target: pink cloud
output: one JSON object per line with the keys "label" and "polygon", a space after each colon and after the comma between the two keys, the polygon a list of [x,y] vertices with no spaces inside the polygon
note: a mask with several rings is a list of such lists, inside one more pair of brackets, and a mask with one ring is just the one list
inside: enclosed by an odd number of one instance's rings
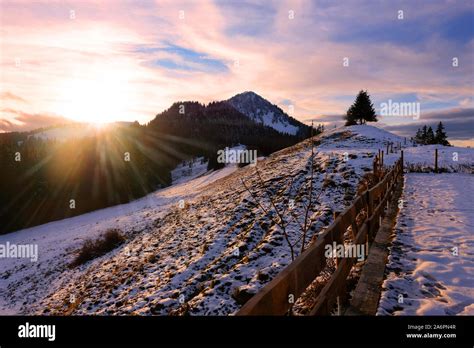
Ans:
{"label": "pink cloud", "polygon": [[70,123],[71,121],[63,117],[57,115],[47,114],[31,114],[18,110],[10,109],[6,108],[1,110],[2,114],[5,115],[7,114],[11,117],[7,118],[0,118],[0,132],[22,131],[26,131],[33,130],[38,128]]}
{"label": "pink cloud", "polygon": [[4,92],[0,93],[0,100],[9,101],[13,101],[23,103],[27,103],[27,101],[25,99],[10,92]]}

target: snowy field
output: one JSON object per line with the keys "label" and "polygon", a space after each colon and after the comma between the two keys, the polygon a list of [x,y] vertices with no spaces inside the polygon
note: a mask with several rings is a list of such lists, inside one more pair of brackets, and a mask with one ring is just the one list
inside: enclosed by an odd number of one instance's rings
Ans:
{"label": "snowy field", "polygon": [[[287,209],[290,199],[294,199],[293,215],[303,216],[302,203],[307,201],[311,164],[315,172],[313,183],[314,194],[319,196],[312,206],[309,215],[313,223],[307,239],[314,238],[333,221],[333,214],[350,205],[355,196],[360,180],[364,174],[371,171],[374,154],[385,147],[387,141],[400,142],[404,139],[372,126],[353,126],[334,129],[316,137],[315,159],[312,165],[310,140],[273,154],[264,160],[259,160],[256,167],[227,167],[218,171],[206,172],[206,165],[198,159],[189,168],[189,163],[179,166],[172,174],[174,185],[127,204],[108,208],[71,218],[0,236],[0,243],[38,243],[40,261],[33,263],[24,259],[0,259],[0,314],[42,314],[157,315],[180,314],[205,315],[227,315],[235,313],[246,299],[254,294],[291,262],[290,250],[278,225],[254,203],[253,199],[243,186],[243,180],[267,208],[271,204],[267,196],[272,196],[278,209]],[[120,228],[128,238],[123,245],[103,256],[71,270],[67,267],[86,238],[96,238],[109,228]],[[421,161],[431,156],[428,148],[407,146],[405,150],[407,160]],[[294,242],[300,239],[299,223],[292,221],[288,226],[289,237]],[[460,149],[463,163],[473,163],[472,149]],[[394,163],[400,156],[399,152],[385,155],[386,164]],[[289,191],[290,180],[294,180],[293,191]],[[256,169],[261,173],[263,183],[259,180]],[[184,199],[184,209],[177,204]],[[69,302],[72,295],[75,299],[74,303]]]}
{"label": "snowy field", "polygon": [[442,170],[450,172],[456,172],[473,173],[474,157],[474,149],[470,148],[457,147],[453,146],[448,147],[439,145],[428,145],[424,146],[410,147],[404,149],[405,164],[410,168],[410,164],[423,169],[430,168],[434,168],[435,153],[435,149],[438,148],[438,167]]}
{"label": "snowy field", "polygon": [[466,174],[418,174],[412,173],[407,175],[403,194],[404,206],[400,212],[390,256],[386,271],[386,279],[383,285],[383,290],[378,315],[474,315],[474,176]]}

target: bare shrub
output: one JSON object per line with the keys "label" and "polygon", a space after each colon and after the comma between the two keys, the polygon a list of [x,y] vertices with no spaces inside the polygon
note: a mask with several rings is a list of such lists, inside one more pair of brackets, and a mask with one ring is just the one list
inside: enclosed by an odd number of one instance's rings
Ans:
{"label": "bare shrub", "polygon": [[[254,205],[256,206],[277,225],[279,226],[289,247],[292,261],[294,261],[298,251],[296,249],[299,243],[301,243],[299,254],[303,253],[308,244],[307,241],[308,233],[316,218],[310,216],[314,202],[318,201],[323,191],[324,185],[315,198],[313,187],[315,176],[315,168],[318,173],[321,169],[319,164],[315,163],[315,142],[313,138],[313,134],[311,134],[311,155],[308,162],[310,173],[309,177],[305,181],[296,191],[295,197],[299,197],[302,192],[306,194],[307,202],[301,202],[303,210],[303,221],[299,221],[299,216],[295,213],[290,211],[288,203],[285,208],[278,207],[275,197],[269,193],[266,187],[266,182],[262,177],[257,167],[254,172],[256,173],[260,188],[263,187],[263,191],[270,203],[267,207],[263,203],[245,182],[241,178],[241,181],[245,189],[251,195]],[[299,227],[299,235],[296,241],[292,241],[288,229],[288,225],[294,221]],[[283,196],[291,197],[294,190],[294,181],[295,177],[291,177],[287,186],[279,192],[283,192]],[[327,173],[325,180],[328,178]]]}
{"label": "bare shrub", "polygon": [[119,229],[109,229],[99,238],[95,240],[89,239],[85,241],[81,248],[80,248],[76,257],[70,265],[70,269],[78,266],[103,255],[114,249],[125,241],[125,238],[122,233]]}

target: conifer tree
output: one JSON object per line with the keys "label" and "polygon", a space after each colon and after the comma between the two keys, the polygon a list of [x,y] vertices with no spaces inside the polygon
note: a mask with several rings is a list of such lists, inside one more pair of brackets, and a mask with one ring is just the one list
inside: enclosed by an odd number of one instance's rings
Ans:
{"label": "conifer tree", "polygon": [[423,134],[421,129],[419,127],[418,129],[415,136],[415,141],[418,143],[423,143]]}
{"label": "conifer tree", "polygon": [[425,145],[427,144],[427,137],[428,129],[426,125],[424,125],[422,129],[422,135],[421,137],[422,141],[421,143]]}
{"label": "conifer tree", "polygon": [[345,118],[346,122],[345,125],[348,126],[358,124],[356,123],[363,124],[367,122],[377,122],[377,118],[373,104],[370,99],[370,97],[366,91],[361,90],[357,96],[355,102],[350,107],[347,111]]}
{"label": "conifer tree", "polygon": [[441,121],[440,121],[437,127],[435,134],[435,143],[447,146],[451,145],[450,144],[447,139],[447,135],[445,131],[444,132],[444,127]]}
{"label": "conifer tree", "polygon": [[435,144],[435,138],[433,130],[431,126],[430,126],[427,131],[426,142],[426,144]]}

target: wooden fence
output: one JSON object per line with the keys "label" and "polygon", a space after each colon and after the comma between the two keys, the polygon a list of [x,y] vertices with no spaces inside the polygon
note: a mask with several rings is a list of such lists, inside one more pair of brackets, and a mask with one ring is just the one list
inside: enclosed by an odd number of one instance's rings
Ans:
{"label": "wooden fence", "polygon": [[[351,242],[356,245],[364,244],[367,248],[374,239],[380,225],[381,217],[385,214],[384,210],[392,195],[398,181],[403,175],[403,150],[401,157],[382,179],[373,187],[367,190],[357,197],[350,207],[336,217],[332,224],[320,235],[316,241],[312,244],[289,265],[255,295],[238,311],[237,315],[286,315],[296,300],[315,279],[326,266],[325,246],[334,242],[342,245],[347,230],[351,225]],[[352,267],[356,262],[355,258],[344,257],[336,260],[336,269],[316,299],[316,303],[309,315],[329,315],[339,296],[346,294],[346,281]],[[366,212],[364,219],[358,224],[355,219],[362,210]],[[382,159],[376,158],[374,162],[374,169],[378,170]]]}

